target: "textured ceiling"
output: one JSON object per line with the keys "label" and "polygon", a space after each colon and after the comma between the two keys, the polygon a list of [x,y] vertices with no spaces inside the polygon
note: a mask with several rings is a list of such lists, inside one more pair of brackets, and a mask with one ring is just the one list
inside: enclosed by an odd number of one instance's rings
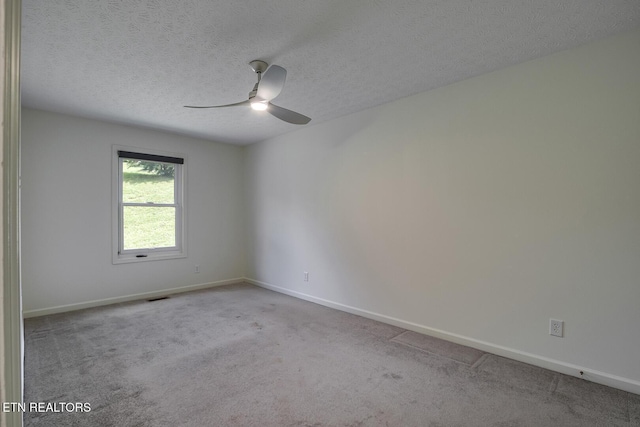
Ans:
{"label": "textured ceiling", "polygon": [[247,63],[255,58],[282,66],[288,70],[286,85],[275,103],[313,118],[308,126],[457,81],[639,27],[640,23],[640,1],[636,0],[262,0],[233,1],[200,0],[23,0],[22,67],[22,100],[24,106],[116,122],[160,129],[235,144],[248,144],[300,128],[267,115],[244,108],[189,110],[182,105],[217,105],[245,100],[257,79]]}

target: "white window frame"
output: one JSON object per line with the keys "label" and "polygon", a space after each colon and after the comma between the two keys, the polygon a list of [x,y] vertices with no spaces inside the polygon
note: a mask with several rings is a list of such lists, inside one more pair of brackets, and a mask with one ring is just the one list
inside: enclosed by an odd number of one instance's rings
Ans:
{"label": "white window frame", "polygon": [[[187,256],[185,239],[186,231],[186,202],[186,156],[182,154],[172,153],[150,149],[145,149],[133,147],[114,145],[112,149],[112,264],[118,264],[183,258]],[[123,209],[125,204],[122,201],[122,163],[119,155],[119,151],[184,159],[184,164],[176,164],[174,179],[175,191],[175,204],[164,204],[159,206],[176,206],[176,246],[168,248],[147,248],[124,250],[123,245],[124,230],[123,223]],[[142,205],[144,204],[130,204],[125,205]]]}

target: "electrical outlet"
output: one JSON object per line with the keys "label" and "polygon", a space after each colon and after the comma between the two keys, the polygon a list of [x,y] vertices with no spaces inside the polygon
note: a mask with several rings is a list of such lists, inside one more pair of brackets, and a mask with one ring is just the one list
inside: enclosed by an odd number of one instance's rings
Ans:
{"label": "electrical outlet", "polygon": [[562,337],[563,337],[564,323],[562,320],[550,319],[549,326],[549,334],[553,336]]}
{"label": "electrical outlet", "polygon": [[200,273],[200,267],[199,265],[195,265],[194,268],[194,272],[196,273]]}
{"label": "electrical outlet", "polygon": [[309,282],[309,273],[305,271],[304,274],[304,280],[305,282]]}

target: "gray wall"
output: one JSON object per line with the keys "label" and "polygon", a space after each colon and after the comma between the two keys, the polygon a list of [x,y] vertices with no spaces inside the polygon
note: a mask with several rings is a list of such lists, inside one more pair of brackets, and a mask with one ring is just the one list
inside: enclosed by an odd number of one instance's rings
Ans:
{"label": "gray wall", "polygon": [[[248,147],[246,158],[247,248],[247,276],[256,282],[298,296],[392,322],[576,375],[579,369],[588,368],[587,378],[620,386],[619,379],[640,393],[640,76],[640,31],[636,31],[457,83],[333,121],[319,124]],[[548,335],[550,317],[565,320],[565,338]],[[309,271],[310,282],[303,282],[304,272]]]}
{"label": "gray wall", "polygon": [[[27,315],[40,310],[175,288],[235,279],[243,277],[244,247],[238,236],[243,233],[242,204],[242,148],[198,139],[33,110],[23,109],[22,122],[22,247],[24,308]],[[187,258],[113,265],[111,259],[111,182],[112,148],[113,144],[167,151],[186,155],[187,180]],[[200,274],[193,273],[195,264],[200,265]]]}

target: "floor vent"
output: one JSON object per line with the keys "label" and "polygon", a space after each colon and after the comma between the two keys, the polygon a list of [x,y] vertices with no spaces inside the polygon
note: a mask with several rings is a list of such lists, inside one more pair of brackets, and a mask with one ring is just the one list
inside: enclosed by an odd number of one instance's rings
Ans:
{"label": "floor vent", "polygon": [[162,297],[152,298],[147,300],[148,302],[152,302],[162,300],[169,299],[169,296],[160,296]]}

